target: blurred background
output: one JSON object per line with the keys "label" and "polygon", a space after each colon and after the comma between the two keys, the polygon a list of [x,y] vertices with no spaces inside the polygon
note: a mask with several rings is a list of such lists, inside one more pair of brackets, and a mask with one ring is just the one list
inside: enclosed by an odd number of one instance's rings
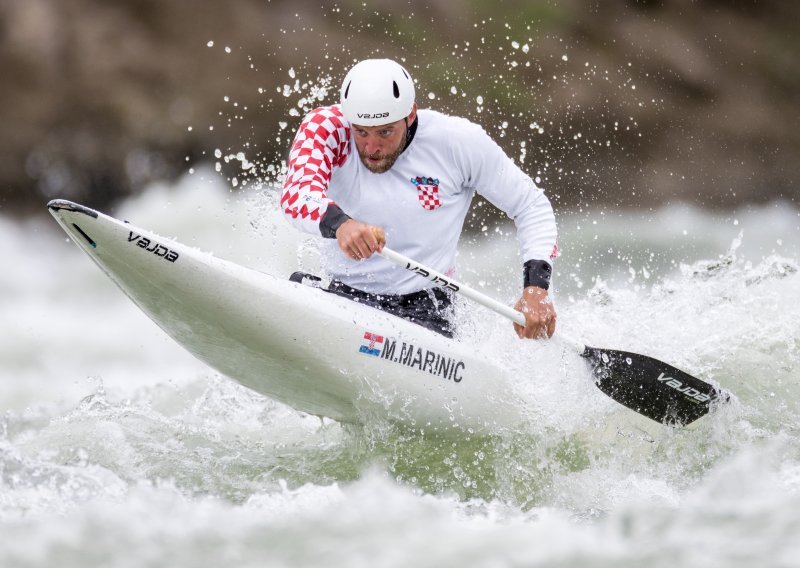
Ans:
{"label": "blurred background", "polygon": [[800,33],[800,3],[784,0],[610,0],[598,1],[448,0],[313,0],[114,0],[0,0],[0,215],[42,212],[45,200],[62,196],[105,210],[155,181],[169,180],[208,163],[226,178],[232,190],[280,177],[281,164],[303,113],[318,105],[337,102],[339,82],[355,60],[382,55],[401,60],[417,79],[419,105],[469,117],[483,126],[546,189],[556,207],[576,209],[601,206],[651,208],[677,202],[722,209],[783,199],[797,204],[800,169]]}

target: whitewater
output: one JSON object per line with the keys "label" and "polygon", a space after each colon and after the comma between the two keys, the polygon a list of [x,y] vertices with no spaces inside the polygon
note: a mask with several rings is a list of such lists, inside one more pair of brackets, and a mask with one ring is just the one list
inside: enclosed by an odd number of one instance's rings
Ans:
{"label": "whitewater", "polygon": [[[140,312],[46,216],[20,219],[0,214],[0,333],[0,567],[171,566],[375,566],[786,567],[800,564],[800,210],[787,202],[776,202],[728,211],[707,211],[676,203],[653,211],[598,209],[557,212],[561,252],[554,279],[560,331],[591,344],[653,355],[730,391],[733,400],[689,429],[672,429],[649,422],[609,400],[580,373],[562,366],[547,343],[519,343],[507,321],[463,300],[457,305],[462,341],[490,348],[518,377],[517,393],[531,408],[531,428],[492,437],[437,438],[398,428],[377,418],[360,427],[302,414],[250,391],[194,360]],[[267,187],[231,191],[215,171],[201,169],[172,184],[156,184],[107,213],[228,259],[283,277],[298,269],[318,271],[317,242],[290,229],[276,214],[276,193]],[[457,278],[512,305],[521,279],[512,224],[487,222],[461,239]]]}

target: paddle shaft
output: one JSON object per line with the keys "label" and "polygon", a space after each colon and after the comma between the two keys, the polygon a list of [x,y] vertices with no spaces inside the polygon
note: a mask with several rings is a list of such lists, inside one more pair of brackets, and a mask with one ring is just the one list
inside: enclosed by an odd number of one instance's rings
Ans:
{"label": "paddle shaft", "polygon": [[[443,274],[385,246],[379,254],[399,266],[427,279],[443,288],[459,293],[505,317],[515,323],[524,327],[526,323],[524,315],[520,312],[478,291]],[[558,337],[582,355],[587,346],[560,333]]]}
{"label": "paddle shaft", "polygon": [[385,246],[379,254],[388,260],[444,288],[461,294],[507,318],[521,326],[525,326],[525,318],[522,313],[494,299],[429,267],[423,265]]}

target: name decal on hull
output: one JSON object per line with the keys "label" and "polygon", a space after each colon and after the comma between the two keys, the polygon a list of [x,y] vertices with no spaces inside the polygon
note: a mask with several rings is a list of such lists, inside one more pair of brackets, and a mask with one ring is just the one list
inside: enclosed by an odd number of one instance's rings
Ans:
{"label": "name decal on hull", "polygon": [[459,384],[463,379],[466,368],[464,361],[458,360],[435,351],[403,341],[399,342],[394,339],[369,332],[365,332],[363,343],[359,347],[359,352],[383,359],[430,374]]}
{"label": "name decal on hull", "polygon": [[128,242],[133,243],[151,253],[173,263],[179,258],[179,254],[175,251],[155,241],[137,234],[134,234],[131,230],[128,237]]}

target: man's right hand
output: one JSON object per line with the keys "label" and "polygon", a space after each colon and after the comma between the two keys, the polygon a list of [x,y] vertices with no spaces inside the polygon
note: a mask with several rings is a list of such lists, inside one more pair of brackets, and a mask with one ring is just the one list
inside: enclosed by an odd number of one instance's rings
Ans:
{"label": "man's right hand", "polygon": [[368,258],[375,252],[380,252],[385,244],[385,235],[383,229],[379,227],[363,223],[354,219],[349,219],[341,224],[336,231],[336,236],[338,244],[343,253],[351,259],[358,260]]}

